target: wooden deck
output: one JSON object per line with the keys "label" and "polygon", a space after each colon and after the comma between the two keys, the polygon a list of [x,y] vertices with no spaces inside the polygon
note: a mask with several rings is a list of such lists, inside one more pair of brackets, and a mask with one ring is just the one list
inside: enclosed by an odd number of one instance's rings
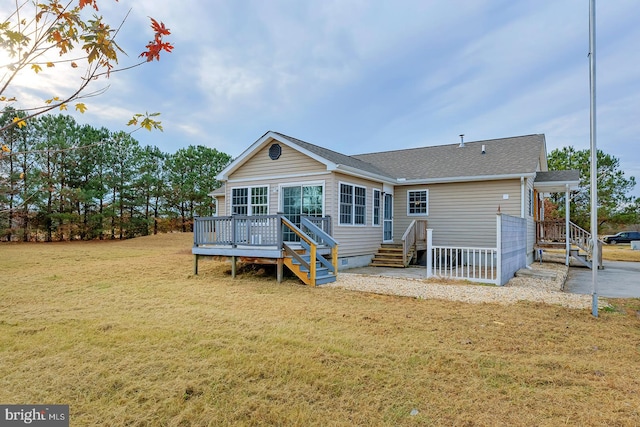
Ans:
{"label": "wooden deck", "polygon": [[278,265],[277,280],[282,281],[282,269],[285,265],[299,277],[306,284],[313,286],[334,281],[337,275],[338,243],[330,236],[331,224],[329,217],[302,217],[300,227],[290,222],[283,214],[260,216],[196,217],[194,223],[194,244],[192,250],[194,257],[194,274],[198,274],[198,261],[200,256],[219,256],[230,257],[232,264],[232,276],[235,277],[237,260],[260,264],[274,264]]}

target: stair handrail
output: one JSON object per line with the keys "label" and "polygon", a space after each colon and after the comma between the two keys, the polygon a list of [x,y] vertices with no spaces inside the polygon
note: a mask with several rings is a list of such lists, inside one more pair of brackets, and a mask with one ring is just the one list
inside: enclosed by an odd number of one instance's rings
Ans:
{"label": "stair handrail", "polygon": [[409,225],[405,231],[402,237],[403,259],[403,263],[405,267],[409,264],[410,260],[408,259],[408,255],[410,248],[415,246],[416,240],[416,220],[414,219]]}
{"label": "stair handrail", "polygon": [[[284,216],[281,216],[281,224],[285,227],[289,228],[292,231],[303,241],[309,245],[310,259],[309,263],[301,259],[298,260],[309,270],[310,280],[313,285],[315,285],[316,279],[316,268],[317,248],[318,244],[298,227]],[[282,242],[283,249],[289,253],[294,252],[286,243]]]}
{"label": "stair handrail", "polygon": [[301,227],[305,227],[310,232],[321,240],[321,242],[331,248],[331,263],[329,264],[325,258],[321,256],[318,256],[318,261],[326,267],[337,277],[338,267],[338,241],[334,239],[331,235],[316,225],[313,221],[306,217],[301,217]]}
{"label": "stair handrail", "polygon": [[570,221],[570,234],[569,239],[570,243],[574,244],[585,251],[591,256],[592,250],[592,244],[591,233],[580,227],[574,223]]}
{"label": "stair handrail", "polygon": [[[332,262],[330,263],[317,252],[318,242],[284,216],[281,216],[281,225],[288,228],[301,238],[301,244],[306,243],[309,251],[310,259],[309,263],[300,258],[296,257],[296,259],[309,270],[310,281],[315,287],[316,279],[316,264],[318,262],[326,267],[337,277],[338,265],[337,259],[338,255],[338,242],[325,232],[310,221],[302,219],[301,223],[304,223],[305,228],[317,235],[322,237],[323,241],[331,247],[332,257]],[[282,246],[286,253],[296,252],[285,243],[282,242]]]}

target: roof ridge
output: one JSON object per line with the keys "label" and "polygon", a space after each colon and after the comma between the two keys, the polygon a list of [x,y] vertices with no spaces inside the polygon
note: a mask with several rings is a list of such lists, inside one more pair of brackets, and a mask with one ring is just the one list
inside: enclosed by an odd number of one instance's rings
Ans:
{"label": "roof ridge", "polygon": [[[443,144],[433,145],[429,145],[417,147],[384,151],[369,152],[365,153],[361,153],[350,155],[356,157],[358,156],[362,156],[378,154],[392,153],[403,152],[407,152],[413,150],[421,150],[429,148],[443,147],[456,146],[461,144],[458,142],[456,143]],[[544,135],[539,133],[537,134],[531,134],[508,137],[496,138],[484,140],[470,141],[465,141],[464,144],[474,144],[490,142],[512,139],[516,139]]]}
{"label": "roof ridge", "polygon": [[372,172],[377,174],[391,176],[386,174],[384,170],[369,162],[350,155],[346,154],[318,145],[274,131],[272,133],[285,138],[301,147],[335,163],[347,165]]}
{"label": "roof ridge", "polygon": [[[279,135],[294,141],[303,142],[301,143],[312,145],[326,151],[343,156],[349,157],[353,158],[353,155],[350,155],[333,150],[317,144],[311,143],[307,141],[284,134],[280,132],[274,131],[271,132],[278,135]],[[355,159],[358,160],[360,159]]]}

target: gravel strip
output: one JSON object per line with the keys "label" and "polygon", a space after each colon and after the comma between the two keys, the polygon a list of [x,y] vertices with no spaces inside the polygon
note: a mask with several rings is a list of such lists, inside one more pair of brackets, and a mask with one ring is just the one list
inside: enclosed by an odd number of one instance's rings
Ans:
{"label": "gravel strip", "polygon": [[[563,286],[568,272],[568,267],[562,264],[544,263],[531,265],[533,270],[543,270],[549,272],[556,272],[556,279],[543,279],[527,277],[514,277],[505,286],[481,285],[468,282],[440,279],[404,278],[370,274],[339,273],[337,281],[322,287],[337,287],[356,291],[430,299],[440,299],[473,303],[484,303],[513,304],[519,301],[531,301],[563,306],[574,309],[586,309],[591,308],[592,296],[588,295],[569,294],[562,291]],[[609,305],[604,301],[600,299],[598,303],[602,306]]]}

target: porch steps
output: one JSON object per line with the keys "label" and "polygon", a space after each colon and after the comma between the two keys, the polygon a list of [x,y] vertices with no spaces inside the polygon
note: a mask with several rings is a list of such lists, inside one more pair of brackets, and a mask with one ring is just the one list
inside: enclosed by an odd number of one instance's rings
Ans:
{"label": "porch steps", "polygon": [[[388,243],[390,244],[384,243],[378,250],[370,264],[373,267],[386,267],[405,268],[406,266],[403,259],[403,248],[402,244]],[[413,253],[409,253],[409,259],[413,258]]]}
{"label": "porch steps", "polygon": [[592,263],[587,257],[589,256],[586,254],[580,253],[580,251],[581,250],[572,248],[571,250],[570,248],[570,256],[577,260],[577,261],[590,269],[592,268]]}
{"label": "porch steps", "polygon": [[[316,262],[316,274],[315,283],[312,283],[312,280],[310,270],[292,257],[284,257],[284,264],[299,278],[307,285],[315,286],[335,282],[337,277],[319,262]],[[300,256],[308,263],[310,262],[310,254],[305,254]]]}

